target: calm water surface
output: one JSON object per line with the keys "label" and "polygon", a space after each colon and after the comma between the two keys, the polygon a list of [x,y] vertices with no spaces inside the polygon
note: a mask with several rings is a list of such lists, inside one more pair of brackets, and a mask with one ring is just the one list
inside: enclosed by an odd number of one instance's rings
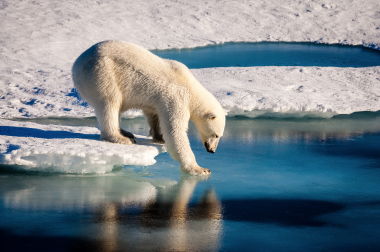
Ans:
{"label": "calm water surface", "polygon": [[182,62],[190,68],[234,67],[265,66],[309,66],[332,67],[367,67],[380,65],[380,51],[359,46],[326,45],[324,44],[302,43],[270,42],[262,42],[260,43],[228,43],[190,49],[151,50],[154,53],[163,58],[176,60]]}
{"label": "calm water surface", "polygon": [[[47,250],[68,251],[234,251],[380,251],[380,175],[380,116],[375,113],[328,119],[260,119],[228,118],[225,133],[215,154],[207,153],[201,143],[194,127],[190,124],[189,137],[199,165],[212,169],[212,175],[208,178],[187,176],[179,172],[179,165],[171,159],[167,153],[160,154],[155,165],[146,167],[136,166],[115,167],[114,171],[105,175],[79,175],[47,174],[14,172],[8,167],[0,167],[0,251],[36,251]],[[75,125],[96,125],[96,119],[35,119],[36,122]],[[123,127],[137,134],[147,134],[148,128],[144,118],[123,121]]]}

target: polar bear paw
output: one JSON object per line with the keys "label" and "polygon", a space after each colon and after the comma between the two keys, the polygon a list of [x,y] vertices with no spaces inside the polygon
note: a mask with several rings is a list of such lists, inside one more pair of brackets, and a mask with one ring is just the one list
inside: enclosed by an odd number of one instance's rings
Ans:
{"label": "polar bear paw", "polygon": [[121,136],[122,134],[125,138],[126,137],[134,139],[135,137],[133,134],[121,128],[120,129]]}
{"label": "polar bear paw", "polygon": [[136,142],[134,138],[125,137],[121,136],[119,137],[115,136],[109,137],[103,137],[102,135],[103,140],[114,143],[129,145],[135,144]]}
{"label": "polar bear paw", "polygon": [[165,144],[165,141],[162,139],[152,139],[152,142],[160,144]]}
{"label": "polar bear paw", "polygon": [[188,168],[182,167],[182,170],[185,172],[190,174],[191,175],[206,176],[211,174],[211,171],[209,169],[203,168],[197,165],[194,165]]}

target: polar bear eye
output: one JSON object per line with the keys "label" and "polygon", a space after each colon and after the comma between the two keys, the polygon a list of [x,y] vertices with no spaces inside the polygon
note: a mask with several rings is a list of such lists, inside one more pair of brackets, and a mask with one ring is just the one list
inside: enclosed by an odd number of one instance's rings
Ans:
{"label": "polar bear eye", "polygon": [[219,138],[219,136],[217,135],[214,136],[217,138]]}
{"label": "polar bear eye", "polygon": [[214,120],[216,117],[216,115],[212,113],[209,113],[204,116],[206,119]]}

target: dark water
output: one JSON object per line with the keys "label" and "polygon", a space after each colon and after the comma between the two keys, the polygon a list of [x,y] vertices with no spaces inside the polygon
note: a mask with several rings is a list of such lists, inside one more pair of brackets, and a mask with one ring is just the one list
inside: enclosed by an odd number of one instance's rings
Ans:
{"label": "dark water", "polygon": [[303,43],[267,42],[261,42],[259,43],[228,43],[190,49],[152,50],[153,53],[163,58],[176,60],[182,62],[190,68],[234,67],[265,66],[309,66],[332,67],[367,67],[380,65],[380,51],[359,46],[327,45],[323,44]]}
{"label": "dark water", "polygon": [[[195,128],[190,124],[189,136],[193,150],[199,164],[212,170],[211,178],[187,176],[179,172],[179,166],[166,152],[157,156],[157,164],[148,167],[126,166],[103,176],[13,172],[10,167],[0,167],[0,251],[39,251],[43,250],[72,251],[303,251],[380,251],[380,241],[380,118],[377,113],[360,113],[352,116],[340,116],[329,119],[261,119],[228,118],[225,133],[215,154],[207,153],[201,143]],[[89,126],[97,124],[95,119],[57,119],[35,119],[34,122]],[[149,130],[143,118],[122,121],[123,127],[137,134],[146,134]]]}

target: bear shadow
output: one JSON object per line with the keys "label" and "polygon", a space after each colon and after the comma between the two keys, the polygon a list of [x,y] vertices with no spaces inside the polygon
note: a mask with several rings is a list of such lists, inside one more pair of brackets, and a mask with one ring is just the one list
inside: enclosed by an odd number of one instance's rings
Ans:
{"label": "bear shadow", "polygon": [[[50,139],[65,139],[69,138],[86,139],[92,140],[103,141],[100,136],[100,134],[92,134],[78,133],[66,131],[44,130],[40,129],[23,127],[5,126],[0,126],[0,136],[24,137],[28,137]],[[137,143],[135,144],[140,145],[153,146],[158,148],[160,152],[165,152],[166,150],[163,144],[158,143],[154,143],[150,137],[134,137]],[[11,151],[17,148],[12,144],[6,152]]]}
{"label": "bear shadow", "polygon": [[98,134],[88,134],[65,131],[44,130],[40,129],[23,127],[5,126],[0,126],[0,135],[6,136],[21,137],[32,137],[36,138],[55,139],[74,138],[87,139],[96,140],[100,140],[100,135]]}

